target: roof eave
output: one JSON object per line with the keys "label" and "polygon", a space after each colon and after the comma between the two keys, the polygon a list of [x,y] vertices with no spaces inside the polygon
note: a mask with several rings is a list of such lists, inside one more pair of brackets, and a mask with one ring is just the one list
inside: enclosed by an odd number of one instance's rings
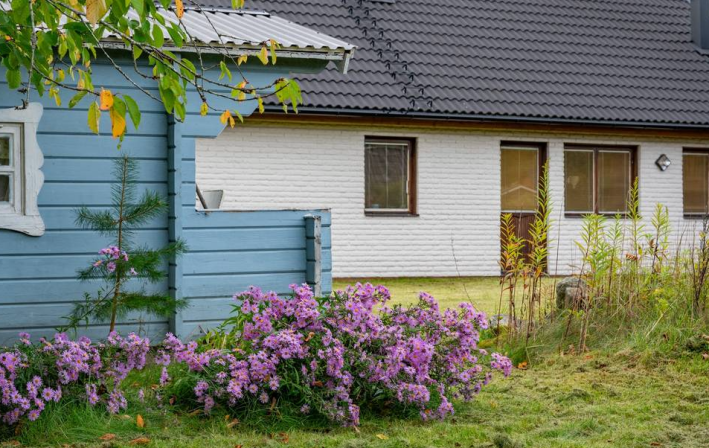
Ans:
{"label": "roof eave", "polygon": [[[473,114],[452,114],[428,112],[404,111],[383,111],[363,109],[338,109],[300,106],[298,110],[303,114],[333,115],[342,116],[367,116],[438,120],[445,121],[505,122],[512,123],[522,123],[564,125],[598,126],[624,128],[638,128],[676,130],[694,130],[709,131],[709,124],[648,122],[638,121],[625,121],[578,119],[497,115]],[[272,112],[283,110],[274,106],[267,106],[267,111]]]}
{"label": "roof eave", "polygon": [[[305,47],[307,48],[297,48],[289,47],[276,51],[279,58],[320,60],[333,61],[340,72],[346,75],[349,65],[349,63],[354,53],[354,48],[350,49],[338,48],[339,49]],[[261,52],[261,46],[256,47],[252,45],[241,45],[201,44],[197,45],[187,44],[181,47],[174,46],[167,43],[161,48],[175,53],[214,54],[221,55],[238,56],[242,55],[255,56]],[[105,39],[101,41],[103,47],[118,50],[130,50],[121,40]]]}

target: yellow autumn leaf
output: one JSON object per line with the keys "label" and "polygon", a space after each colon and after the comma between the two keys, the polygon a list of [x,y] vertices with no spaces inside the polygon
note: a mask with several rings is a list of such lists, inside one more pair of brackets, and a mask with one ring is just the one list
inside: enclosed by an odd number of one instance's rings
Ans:
{"label": "yellow autumn leaf", "polygon": [[259,60],[263,63],[261,64],[267,65],[268,63],[268,50],[266,46],[264,44],[261,49],[260,53],[258,55]]}
{"label": "yellow autumn leaf", "polygon": [[94,25],[104,16],[107,11],[107,8],[105,0],[86,0],[86,16],[88,21],[93,25]]}
{"label": "yellow autumn leaf", "polygon": [[200,108],[200,115],[203,116],[207,115],[208,111],[208,104],[205,102],[203,102]]}
{"label": "yellow autumn leaf", "polygon": [[113,96],[110,90],[102,89],[100,95],[100,109],[104,111],[111,109],[113,105],[114,101]]}
{"label": "yellow autumn leaf", "polygon": [[[116,108],[111,108],[109,114],[111,120],[112,126],[112,132],[113,138],[117,138],[121,136],[125,133],[126,126],[126,122],[124,116],[120,115],[115,109]],[[142,420],[142,416],[141,418],[140,415],[138,421]]]}
{"label": "yellow autumn leaf", "polygon": [[247,62],[248,58],[249,57],[245,54],[243,54],[239,56],[237,61],[237,65],[241,65],[243,63]]}
{"label": "yellow autumn leaf", "polygon": [[[141,415],[137,415],[136,420],[136,424],[138,428],[144,428],[145,426],[145,422],[142,416]],[[115,138],[115,135],[114,136]]]}
{"label": "yellow autumn leaf", "polygon": [[237,101],[244,101],[245,99],[245,92],[244,90],[246,86],[246,81],[241,81],[243,82],[239,83],[237,87],[238,91],[237,97]]}
{"label": "yellow autumn leaf", "polygon": [[183,17],[184,13],[184,5],[182,0],[175,0],[175,10],[177,17],[181,19]]}
{"label": "yellow autumn leaf", "polygon": [[264,113],[264,106],[262,97],[259,96],[257,99],[259,113]]}
{"label": "yellow autumn leaf", "polygon": [[376,434],[376,437],[382,440],[386,440],[390,438],[389,437],[383,434]]}
{"label": "yellow autumn leaf", "polygon": [[226,124],[231,116],[231,115],[230,111],[226,110],[221,114],[220,118],[220,122],[223,124]]}

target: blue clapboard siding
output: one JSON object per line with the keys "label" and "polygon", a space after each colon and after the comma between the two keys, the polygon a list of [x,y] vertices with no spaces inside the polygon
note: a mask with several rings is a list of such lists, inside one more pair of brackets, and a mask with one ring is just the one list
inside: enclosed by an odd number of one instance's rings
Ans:
{"label": "blue clapboard siding", "polygon": [[[330,216],[328,211],[311,210],[236,212],[222,211],[198,212],[192,207],[185,206],[183,236],[189,247],[189,251],[183,258],[183,293],[190,301],[190,307],[182,313],[184,333],[189,336],[194,336],[219,324],[230,313],[234,294],[245,290],[252,285],[288,295],[290,283],[305,283],[307,266],[305,216],[311,214],[321,215],[323,219],[323,272],[331,272]],[[327,291],[331,289],[331,275],[327,274],[322,290]]]}
{"label": "blue clapboard siding", "polygon": [[[76,281],[76,271],[87,266],[100,248],[109,244],[109,238],[78,228],[75,223],[75,209],[84,205],[98,211],[110,207],[113,161],[127,154],[139,161],[138,191],[155,190],[171,200],[170,212],[145,225],[133,235],[138,244],[156,248],[179,236],[189,245],[189,252],[169,264],[170,276],[157,284],[146,285],[146,292],[168,292],[189,299],[189,307],[170,320],[142,315],[130,315],[117,325],[120,332],[138,331],[156,340],[170,330],[186,338],[219,324],[231,311],[232,295],[253,285],[288,294],[288,284],[305,282],[307,266],[305,215],[319,214],[323,223],[323,291],[331,291],[330,215],[328,211],[298,210],[246,212],[203,212],[195,210],[195,145],[198,138],[216,138],[223,128],[215,111],[203,118],[198,111],[200,102],[190,93],[190,110],[185,124],[171,121],[160,104],[150,99],[128,83],[114,69],[99,62],[92,65],[94,84],[130,95],[138,102],[143,113],[140,127],[136,130],[128,119],[128,133],[120,151],[110,133],[110,123],[106,113],[102,115],[100,136],[92,135],[86,123],[88,97],[73,110],[58,106],[50,99],[31,98],[44,104],[44,113],[38,132],[38,141],[45,157],[43,170],[45,182],[37,200],[47,231],[40,238],[0,229],[0,346],[14,342],[19,331],[29,331],[35,336],[51,336],[77,301],[86,293],[95,293],[100,283]],[[247,65],[244,70],[252,85],[265,85],[293,71],[316,71],[322,68],[322,61],[289,66],[287,60],[280,59],[278,68]],[[24,97],[0,82],[0,108],[16,107]],[[236,104],[215,97],[210,103],[214,107],[236,109],[246,117],[256,108],[253,102]],[[97,323],[79,331],[93,338],[106,336],[107,324]],[[154,82],[137,77],[140,86],[156,93]],[[63,91],[63,99],[66,104],[73,93]],[[140,287],[140,283],[132,280],[133,287]],[[0,68],[0,81],[6,78]]]}
{"label": "blue clapboard siding", "polygon": [[[137,100],[144,111],[140,129],[135,131],[131,124],[121,152],[117,148],[117,140],[110,138],[110,123],[105,113],[101,120],[101,136],[93,136],[86,123],[86,112],[89,102],[87,98],[73,110],[56,106],[51,99],[40,99],[34,94],[32,100],[43,102],[44,112],[38,131],[38,141],[45,157],[42,171],[46,180],[37,200],[47,230],[42,237],[32,237],[0,229],[0,345],[13,341],[19,331],[29,331],[36,336],[52,334],[71,310],[75,301],[82,300],[84,293],[95,293],[100,283],[80,282],[75,279],[78,270],[86,267],[99,249],[111,243],[109,238],[78,228],[75,223],[75,209],[83,205],[99,209],[110,205],[113,162],[127,152],[140,160],[139,191],[152,190],[167,195],[166,121],[164,112],[137,90],[121,82],[114,85]],[[152,337],[158,337],[168,330],[167,321],[149,316],[132,315],[126,318],[120,327],[122,331],[138,330]],[[134,233],[135,243],[155,247],[167,243],[167,217],[160,217]],[[16,107],[19,99],[16,92],[8,92],[6,84],[0,84],[0,108]],[[111,68],[96,63],[94,70],[94,79],[117,80]],[[90,336],[105,336],[108,326],[100,324],[80,331]],[[148,286],[146,290],[156,292],[165,290],[167,281]],[[71,93],[64,93],[64,103],[68,102]]]}

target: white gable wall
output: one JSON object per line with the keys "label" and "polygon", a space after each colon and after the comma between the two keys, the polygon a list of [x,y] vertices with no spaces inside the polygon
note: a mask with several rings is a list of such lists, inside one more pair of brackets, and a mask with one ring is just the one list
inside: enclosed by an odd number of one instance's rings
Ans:
{"label": "white gable wall", "polygon": [[[252,121],[243,126],[226,130],[218,139],[197,141],[197,182],[202,190],[225,189],[222,209],[332,208],[333,277],[365,277],[499,275],[500,163],[500,142],[504,140],[540,141],[548,144],[554,227],[551,233],[550,273],[567,274],[580,256],[574,242],[581,228],[581,219],[563,217],[563,149],[565,143],[631,144],[639,146],[639,176],[642,212],[648,220],[657,202],[668,205],[674,229],[695,228],[701,223],[682,219],[682,146],[709,146],[709,142],[622,138],[605,139],[594,136],[530,133],[510,133],[441,129],[396,129],[316,124],[312,125],[268,124]],[[418,217],[373,217],[364,215],[364,137],[377,135],[416,138],[418,157]],[[666,172],[660,172],[654,162],[664,152],[674,162]]]}

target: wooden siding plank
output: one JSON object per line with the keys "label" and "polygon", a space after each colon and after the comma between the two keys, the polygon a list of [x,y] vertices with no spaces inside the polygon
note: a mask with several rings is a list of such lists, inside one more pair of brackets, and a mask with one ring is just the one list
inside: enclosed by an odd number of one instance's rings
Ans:
{"label": "wooden siding plank", "polygon": [[38,142],[44,153],[45,161],[50,158],[57,157],[80,159],[89,159],[100,158],[117,159],[127,154],[137,160],[144,159],[165,159],[167,140],[162,136],[144,136],[129,134],[125,136],[123,145],[120,151],[117,150],[116,141],[110,138],[98,138],[94,135],[44,134],[38,136]]}
{"label": "wooden siding plank", "polygon": [[301,270],[305,259],[305,249],[301,250],[277,250],[273,251],[212,253],[208,252],[196,253],[188,253],[183,256],[184,264],[183,272],[185,276],[196,275],[229,274],[237,274],[256,273],[269,271],[282,272]]}
{"label": "wooden siding plank", "polygon": [[252,211],[244,210],[238,211],[224,210],[205,212],[196,210],[192,207],[186,206],[184,216],[185,220],[184,229],[201,229],[208,228],[212,229],[223,228],[260,227],[304,226],[303,216],[307,214],[318,214],[322,216],[323,227],[330,227],[330,213],[319,210],[294,210]]}
{"label": "wooden siding plank", "polygon": [[[86,182],[84,181],[99,182],[113,181],[114,161],[109,159],[57,159],[47,157],[41,170],[45,176],[45,182],[49,183],[59,181]],[[136,181],[141,182],[167,181],[167,162],[164,160],[143,160],[138,162],[138,170]]]}
{"label": "wooden siding plank", "polygon": [[[111,206],[111,196],[112,182],[106,182],[104,183],[81,184],[75,183],[45,183],[38,197],[38,202],[40,206],[63,206],[78,207],[79,205],[94,206]],[[143,183],[136,184],[136,193],[139,197],[147,190],[154,191],[167,198],[167,184],[161,180],[157,183],[153,183],[149,184]]]}
{"label": "wooden siding plank", "polygon": [[[56,207],[44,205],[40,207],[40,213],[44,220],[47,231],[58,230],[78,230],[75,223],[76,215],[76,209],[80,206]],[[141,229],[167,229],[167,214],[163,214],[146,223]],[[90,207],[94,211],[99,211],[108,210],[108,207],[94,207]],[[4,231],[0,231],[0,235]]]}
{"label": "wooden siding plank", "polygon": [[252,286],[258,286],[266,290],[273,290],[280,294],[286,294],[289,292],[288,285],[294,283],[301,283],[305,282],[305,270],[301,271],[282,273],[261,273],[241,274],[214,276],[203,275],[197,276],[186,276],[183,283],[184,297],[192,299],[202,297],[212,297],[219,296],[230,297],[234,294],[245,290]]}
{"label": "wooden siding plank", "polygon": [[275,228],[247,228],[225,229],[189,229],[184,231],[184,238],[188,243],[190,251],[237,251],[263,249],[305,249],[305,227],[277,227]]}
{"label": "wooden siding plank", "polygon": [[[107,246],[112,242],[112,238],[89,230],[71,230],[53,231],[49,230],[40,238],[28,238],[23,234],[9,232],[3,237],[0,249],[0,257],[11,254],[15,255],[70,254],[79,254],[95,256],[100,249]],[[136,245],[158,247],[167,243],[167,236],[164,228],[154,230],[133,230],[132,240]]]}
{"label": "wooden siding plank", "polygon": [[10,256],[0,256],[0,279],[44,279],[71,278],[75,277],[78,271],[87,267],[94,259],[95,255],[85,255],[45,254],[44,255]]}
{"label": "wooden siding plank", "polygon": [[[63,109],[54,111],[46,111],[39,125],[38,130],[38,134],[59,134],[82,135],[94,135],[86,123],[87,117],[87,112],[82,110],[72,109]],[[143,112],[141,115],[141,123],[138,130],[134,130],[131,120],[127,120],[127,133],[134,135],[143,135],[166,136],[167,125],[164,112]],[[109,114],[103,113],[100,119],[100,136],[104,136],[112,138],[111,129],[111,124]],[[117,146],[118,140],[112,139]]]}
{"label": "wooden siding plank", "polygon": [[[23,304],[15,305],[13,304],[0,306],[0,313],[13,316],[12,321],[4,326],[5,329],[12,328],[18,329],[31,328],[37,328],[57,326],[65,323],[64,316],[68,316],[73,309],[74,303],[52,303],[50,304],[37,304],[31,305]],[[121,319],[121,323],[138,323],[142,322],[149,323],[161,323],[166,320],[146,314],[142,314],[131,313]]]}
{"label": "wooden siding plank", "polygon": [[[81,300],[84,293],[94,293],[103,285],[101,281],[82,282],[76,281],[75,275],[71,277],[40,281],[31,278],[27,279],[12,279],[0,280],[0,305],[17,303],[36,304]],[[155,293],[167,291],[167,278],[155,283],[147,283],[137,280],[130,280],[126,286],[131,289],[144,288],[147,293]]]}

